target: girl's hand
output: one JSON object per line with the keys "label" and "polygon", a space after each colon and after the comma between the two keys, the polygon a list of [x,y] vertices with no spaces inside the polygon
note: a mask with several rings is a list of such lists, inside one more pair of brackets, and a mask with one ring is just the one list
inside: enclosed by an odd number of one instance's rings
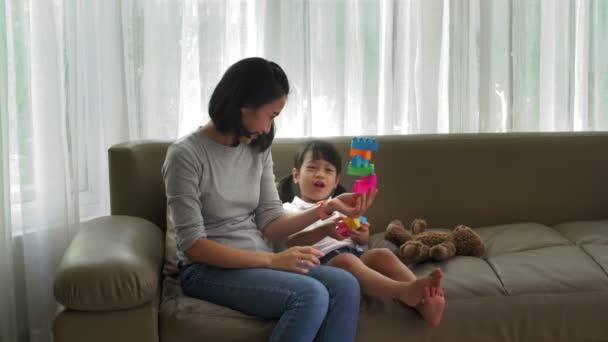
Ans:
{"label": "girl's hand", "polygon": [[349,217],[359,217],[371,206],[376,196],[378,190],[375,189],[367,193],[362,194],[348,193],[344,193],[329,200],[326,206],[329,207],[330,213],[334,211],[338,211]]}
{"label": "girl's hand", "polygon": [[278,253],[272,255],[270,268],[298,273],[308,273],[308,269],[319,265],[320,263],[318,258],[323,256],[324,254],[318,250],[309,246],[305,247],[295,246],[297,247],[292,247],[282,252]]}
{"label": "girl's hand", "polygon": [[359,245],[367,245],[369,240],[369,224],[370,223],[366,222],[361,224],[360,228],[356,230],[349,230],[349,233],[351,240]]}

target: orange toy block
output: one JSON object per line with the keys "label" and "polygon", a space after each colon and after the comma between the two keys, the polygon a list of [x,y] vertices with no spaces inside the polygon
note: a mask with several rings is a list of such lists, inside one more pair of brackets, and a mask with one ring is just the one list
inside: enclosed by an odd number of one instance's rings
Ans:
{"label": "orange toy block", "polygon": [[372,156],[372,151],[368,150],[351,149],[350,152],[350,157],[352,157],[356,155],[360,155],[363,159],[370,160],[371,160]]}

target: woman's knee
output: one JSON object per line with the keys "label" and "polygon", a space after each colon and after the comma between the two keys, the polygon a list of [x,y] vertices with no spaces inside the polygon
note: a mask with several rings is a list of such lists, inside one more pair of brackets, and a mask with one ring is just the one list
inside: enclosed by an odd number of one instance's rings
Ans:
{"label": "woman's knee", "polygon": [[[336,300],[336,298],[343,298],[348,301],[356,301],[358,306],[358,302],[361,293],[359,283],[358,281],[352,273],[345,269],[336,267],[327,267],[327,274],[322,281],[329,291],[329,294],[332,299]],[[348,260],[349,257],[342,257]],[[357,257],[352,255],[350,256],[355,258]]]}
{"label": "woman's knee", "polygon": [[327,311],[330,300],[330,296],[327,287],[321,282],[313,278],[306,278],[297,288],[293,289],[292,302],[294,305],[314,308],[320,314],[324,315]]}

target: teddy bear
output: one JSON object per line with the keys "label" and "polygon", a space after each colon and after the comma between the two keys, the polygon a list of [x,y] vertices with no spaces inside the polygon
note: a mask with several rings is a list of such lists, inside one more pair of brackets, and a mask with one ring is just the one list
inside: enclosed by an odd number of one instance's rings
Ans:
{"label": "teddy bear", "polygon": [[425,231],[427,227],[427,222],[421,219],[417,219],[412,222],[409,230],[405,228],[402,222],[398,220],[393,220],[388,226],[385,232],[385,239],[399,246],[399,253],[404,263],[409,264],[413,264],[423,262],[428,260],[443,261],[451,258],[456,255],[482,257],[485,253],[485,247],[479,235],[469,227],[462,225],[455,227],[451,232],[439,231]]}

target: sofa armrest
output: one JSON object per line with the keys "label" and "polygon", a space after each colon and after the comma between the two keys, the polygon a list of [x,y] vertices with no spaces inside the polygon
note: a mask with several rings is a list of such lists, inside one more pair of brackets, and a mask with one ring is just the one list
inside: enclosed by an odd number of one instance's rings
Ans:
{"label": "sofa armrest", "polygon": [[59,266],[54,283],[54,294],[56,301],[70,309],[86,311],[105,311],[132,308],[151,301],[158,293],[159,279],[163,256],[163,238],[161,230],[154,224],[144,219],[128,216],[104,216],[84,223],[66,251]]}

